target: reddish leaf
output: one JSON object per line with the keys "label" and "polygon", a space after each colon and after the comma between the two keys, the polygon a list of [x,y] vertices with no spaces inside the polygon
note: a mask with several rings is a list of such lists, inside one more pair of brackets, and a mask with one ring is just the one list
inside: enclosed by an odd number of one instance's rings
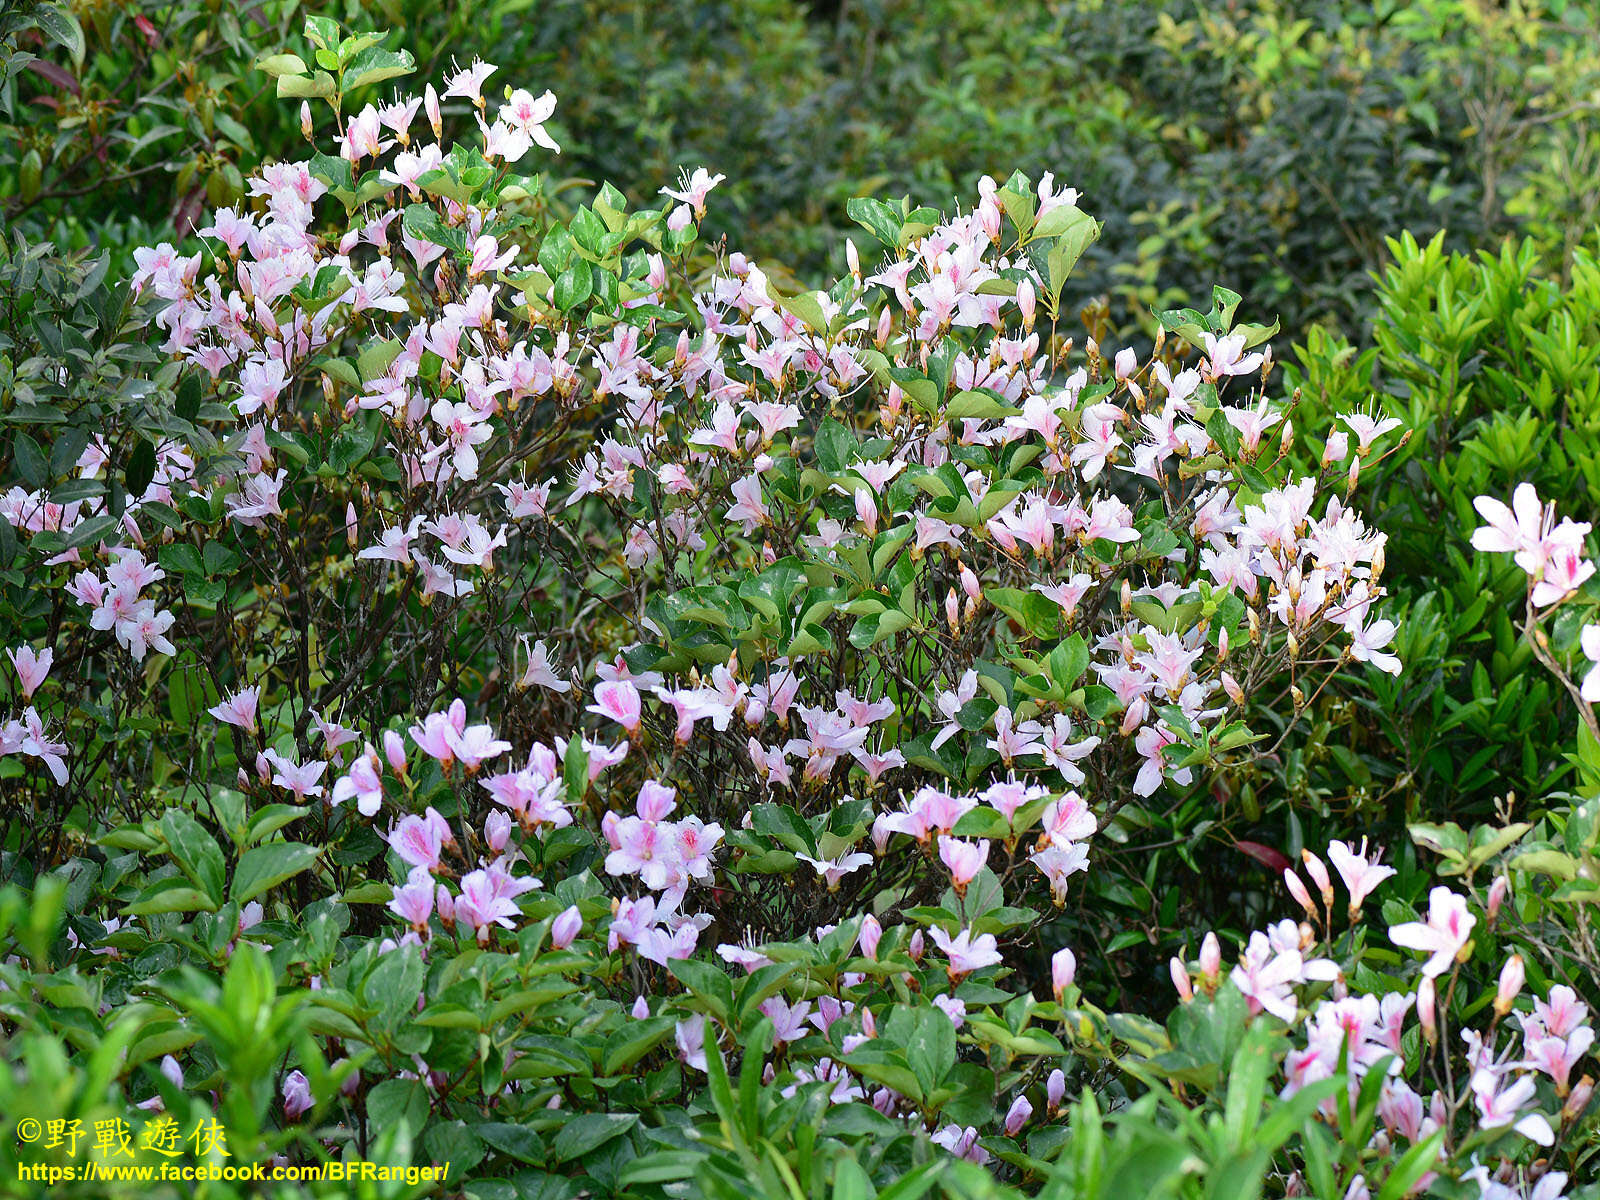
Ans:
{"label": "reddish leaf", "polygon": [[57,64],[39,58],[35,58],[27,62],[26,67],[60,88],[71,91],[75,95],[81,94],[80,84],[70,72]]}
{"label": "reddish leaf", "polygon": [[1234,845],[1237,850],[1258,862],[1276,875],[1280,875],[1291,867],[1291,860],[1276,849],[1256,842],[1236,840]]}

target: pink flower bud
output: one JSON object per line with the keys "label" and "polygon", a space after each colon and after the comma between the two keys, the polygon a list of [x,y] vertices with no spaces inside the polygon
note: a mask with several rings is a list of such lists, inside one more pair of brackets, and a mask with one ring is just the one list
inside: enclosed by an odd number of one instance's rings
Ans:
{"label": "pink flower bud", "polygon": [[1173,956],[1169,961],[1169,970],[1173,984],[1182,1002],[1186,1003],[1193,999],[1192,981],[1186,966],[1179,957]]}
{"label": "pink flower bud", "polygon": [[552,945],[557,949],[567,949],[582,929],[582,916],[577,906],[573,905],[561,912],[552,923],[551,932]]}
{"label": "pink flower bud", "polygon": [[1513,954],[1504,965],[1499,978],[1494,1007],[1497,1016],[1503,1017],[1510,1011],[1525,982],[1525,972],[1524,963],[1520,955]]}
{"label": "pink flower bud", "polygon": [[1059,1068],[1052,1070],[1047,1080],[1046,1089],[1047,1103],[1052,1114],[1059,1109],[1064,1098],[1066,1089],[1066,1078],[1063,1071]]}
{"label": "pink flower bud", "polygon": [[650,1009],[647,1001],[642,995],[637,996],[631,1010],[631,1014],[635,1020],[642,1020],[650,1017]]}
{"label": "pink flower bud", "polygon": [[1138,366],[1137,358],[1132,348],[1123,348],[1114,356],[1113,367],[1115,378],[1121,381],[1125,381],[1135,373]]}
{"label": "pink flower bud", "polygon": [[439,98],[433,86],[430,82],[425,88],[424,99],[424,109],[436,139],[442,137],[442,124]]}
{"label": "pink flower bud", "polygon": [[314,129],[311,111],[308,101],[303,100],[300,110],[300,129],[304,138],[309,141],[314,137]]}
{"label": "pink flower bud", "polygon": [[1284,880],[1292,897],[1298,902],[1307,913],[1315,918],[1317,909],[1307,887],[1292,868],[1284,870]]}
{"label": "pink flower bud", "polygon": [[1031,330],[1035,321],[1037,301],[1035,288],[1031,280],[1026,278],[1017,286],[1016,301],[1023,325],[1026,330]]}
{"label": "pink flower bud", "polygon": [[860,264],[858,252],[853,239],[846,238],[846,256],[849,273],[853,276],[860,277]]}
{"label": "pink flower bud", "polygon": [[285,1078],[282,1086],[283,1106],[286,1119],[294,1122],[304,1113],[310,1110],[314,1105],[307,1077],[300,1070],[293,1070]]}
{"label": "pink flower bud", "polygon": [[1220,977],[1221,961],[1220,944],[1214,932],[1208,932],[1202,942],[1199,960],[1202,976],[1208,983],[1215,984]]}
{"label": "pink flower bud", "polygon": [[1020,1132],[1032,1115],[1033,1109],[1031,1104],[1026,1097],[1019,1095],[1008,1111],[1005,1119],[1004,1126],[1007,1136],[1014,1137]]}
{"label": "pink flower bud", "polygon": [[1228,671],[1223,671],[1220,676],[1224,691],[1233,703],[1241,707],[1245,705],[1245,694],[1235,678]]}
{"label": "pink flower bud", "polygon": [[920,963],[924,953],[924,939],[922,930],[920,928],[914,931],[908,943],[908,952],[913,961]]}
{"label": "pink flower bud", "polygon": [[1502,874],[1496,878],[1490,888],[1487,900],[1487,916],[1489,921],[1494,921],[1497,917],[1500,907],[1508,894],[1510,885],[1508,877]]}
{"label": "pink flower bud", "polygon": [[1592,1097],[1595,1080],[1586,1074],[1572,1089],[1563,1107],[1561,1115],[1563,1123],[1575,1122],[1585,1111]]}
{"label": "pink flower bud", "polygon": [[1434,982],[1432,976],[1425,976],[1421,981],[1418,988],[1416,1004],[1418,1018],[1425,1037],[1430,1045],[1437,1044],[1438,1032],[1436,1018],[1436,996]]}
{"label": "pink flower bud", "polygon": [[981,586],[977,575],[967,566],[963,564],[960,570],[960,579],[962,588],[968,599],[977,600],[981,598]]}
{"label": "pink flower bud", "polygon": [[1322,895],[1323,902],[1331,912],[1334,894],[1329,873],[1323,861],[1308,849],[1302,849],[1302,856],[1306,869]]}
{"label": "pink flower bud", "polygon": [[876,917],[868,913],[863,920],[859,935],[859,946],[862,953],[867,958],[874,959],[883,934],[883,927]]}
{"label": "pink flower bud", "polygon": [[391,768],[400,776],[405,776],[407,772],[407,765],[403,737],[395,730],[385,730],[382,739],[385,756]]}
{"label": "pink flower bud", "polygon": [[454,897],[443,884],[439,884],[436,889],[435,902],[435,910],[443,923],[447,926],[453,926],[455,919],[455,910]]}
{"label": "pink flower bud", "polygon": [[1053,993],[1057,1002],[1061,1000],[1063,993],[1074,981],[1076,969],[1076,959],[1070,948],[1064,947],[1055,952],[1051,960]]}
{"label": "pink flower bud", "polygon": [[485,821],[484,833],[486,843],[495,855],[501,854],[507,845],[512,827],[511,819],[505,811],[497,808],[489,813]]}

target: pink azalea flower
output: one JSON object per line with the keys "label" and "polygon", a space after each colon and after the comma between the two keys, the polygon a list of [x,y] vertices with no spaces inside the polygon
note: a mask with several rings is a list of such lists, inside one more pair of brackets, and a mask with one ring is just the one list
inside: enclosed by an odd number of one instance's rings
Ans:
{"label": "pink azalea flower", "polygon": [[365,753],[356,759],[347,774],[335,781],[330,798],[331,805],[337,806],[350,799],[355,799],[361,816],[370,817],[375,816],[381,806],[383,790],[380,765],[376,752],[369,743]]}
{"label": "pink azalea flower", "polygon": [[389,844],[396,854],[409,865],[424,868],[431,873],[441,866],[443,845],[451,839],[447,822],[430,806],[423,817],[408,815],[401,820],[389,836]]}
{"label": "pink azalea flower", "polygon": [[971,929],[963,929],[953,938],[941,928],[933,927],[930,931],[931,938],[948,959],[947,972],[953,984],[972,972],[1003,962],[998,950],[996,938],[990,934],[972,935]]}
{"label": "pink azalea flower", "polygon": [[1422,969],[1427,977],[1437,977],[1447,970],[1469,940],[1477,919],[1467,911],[1466,900],[1441,885],[1430,892],[1428,918],[1426,922],[1410,922],[1392,926],[1389,931],[1390,940],[1396,945],[1427,953],[1431,956]]}
{"label": "pink azalea flower", "polygon": [[639,691],[632,683],[622,679],[602,683],[595,690],[596,702],[585,710],[608,718],[621,725],[630,736],[636,733],[640,726],[642,706]]}
{"label": "pink azalea flower", "polygon": [[942,834],[938,840],[940,859],[951,872],[952,880],[958,895],[964,894],[966,887],[986,863],[990,846],[988,839],[971,842],[964,841]]}
{"label": "pink azalea flower", "polygon": [[8,649],[7,653],[19,678],[24,700],[30,699],[49,674],[53,661],[53,650],[49,647],[37,653],[28,644],[12,649]]}
{"label": "pink azalea flower", "polygon": [[426,929],[434,907],[435,887],[431,876],[424,866],[414,866],[411,871],[407,883],[394,889],[393,896],[387,907],[420,933]]}
{"label": "pink azalea flower", "polygon": [[206,711],[219,721],[255,733],[257,726],[257,712],[260,691],[259,687],[247,687],[233,693]]}
{"label": "pink azalea flower", "polygon": [[1349,913],[1352,923],[1357,922],[1360,908],[1365,899],[1384,881],[1395,874],[1394,869],[1367,858],[1367,839],[1363,837],[1359,851],[1353,851],[1345,841],[1333,841],[1328,845],[1328,857],[1350,893]]}

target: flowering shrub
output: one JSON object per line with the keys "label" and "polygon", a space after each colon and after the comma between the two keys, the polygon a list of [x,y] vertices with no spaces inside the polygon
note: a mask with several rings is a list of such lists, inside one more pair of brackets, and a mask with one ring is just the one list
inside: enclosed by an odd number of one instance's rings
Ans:
{"label": "flowering shrub", "polygon": [[[526,165],[555,150],[552,94],[484,94],[495,68],[478,60],[422,93],[356,107],[347,97],[411,72],[410,56],[312,17],[309,52],[263,62],[300,108],[310,156],[261,168],[243,204],[213,212],[199,249],[141,249],[135,279],[178,376],[173,415],[204,433],[140,440],[125,461],[104,436],[59,452],[0,503],[41,608],[9,655],[19,685],[0,737],[0,776],[29,812],[60,814],[80,855],[33,859],[35,916],[5,912],[23,956],[0,969],[7,1021],[32,1030],[17,1100],[59,1054],[48,1005],[88,1022],[128,1100],[197,1112],[215,1090],[234,1137],[268,1155],[448,1159],[479,1195],[785,1191],[994,1186],[958,1159],[1030,1188],[1068,1170],[1067,1088],[1096,1123],[1101,1065],[1147,1080],[1165,1059],[1131,1052],[1150,1022],[1083,1002],[1076,967],[1093,919],[1068,908],[1105,837],[1127,844],[1146,801],[1260,753],[1348,663],[1399,672],[1380,601],[1384,539],[1339,500],[1395,424],[1351,413],[1310,476],[1288,471],[1294,425],[1265,398],[1271,329],[1235,323],[1236,295],[1218,288],[1211,311],[1170,311],[1150,355],[1073,345],[1058,311],[1063,284],[1097,226],[1052,179],[983,180],[971,212],[856,201],[872,249],[826,290],[783,295],[768,271],[696,233],[719,177],[696,169],[657,208],[631,212],[615,188],[561,221]],[[1291,925],[1251,936],[1228,993],[1210,940],[1200,970],[1219,1041],[1171,1047],[1170,1077],[1213,1086],[1255,1013],[1289,1024],[1287,1114],[1256,1146],[1243,1143],[1273,1048],[1259,1038],[1220,1153],[1259,1185],[1279,1150],[1318,1188],[1333,1177],[1319,1115],[1349,1123],[1327,1079],[1409,1114],[1400,1056],[1404,1007],[1310,950],[1316,935]],[[1464,1075],[1441,1086],[1436,1111],[1339,1152],[1371,1180],[1398,1131],[1406,1145],[1382,1194],[1399,1196],[1510,1125],[1537,1141],[1580,1116],[1535,1118],[1536,1068],[1495,1057],[1505,1001]],[[1446,1028],[1472,917],[1441,888],[1424,923],[1394,922],[1393,942],[1430,952],[1418,995],[1451,970],[1432,1028]],[[1529,1057],[1562,1089],[1585,1046],[1567,1040],[1560,1080],[1544,1040],[1578,1036],[1578,1002],[1556,993],[1525,1022]],[[1385,869],[1346,847],[1337,851],[1351,925]],[[1331,887],[1319,861],[1329,953],[1361,959],[1359,930],[1334,945]],[[104,1078],[78,1095],[86,1116],[106,1105]]]}

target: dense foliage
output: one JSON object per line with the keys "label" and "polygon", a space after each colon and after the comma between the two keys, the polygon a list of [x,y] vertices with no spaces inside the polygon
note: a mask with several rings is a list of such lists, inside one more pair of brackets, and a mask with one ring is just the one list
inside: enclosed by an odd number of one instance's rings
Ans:
{"label": "dense foliage", "polygon": [[[626,6],[407,6],[304,19],[287,3],[223,14],[171,4],[6,9],[0,328],[0,1111],[45,1135],[0,1138],[0,1173],[115,1158],[118,1131],[197,1131],[191,1162],[451,1164],[447,1182],[366,1183],[371,1195],[1453,1197],[1600,1196],[1592,1056],[1600,869],[1600,583],[1588,552],[1598,472],[1600,267],[1555,207],[1554,171],[1581,172],[1581,122],[1560,103],[1593,69],[1579,5],[1501,16],[1448,2],[1388,12],[1060,7],[697,5],[677,24]],[[1474,255],[1457,251],[1512,221],[1530,236]],[[349,1194],[331,1182],[257,1187],[266,1194]],[[149,1193],[95,1179],[77,1195]]]}

